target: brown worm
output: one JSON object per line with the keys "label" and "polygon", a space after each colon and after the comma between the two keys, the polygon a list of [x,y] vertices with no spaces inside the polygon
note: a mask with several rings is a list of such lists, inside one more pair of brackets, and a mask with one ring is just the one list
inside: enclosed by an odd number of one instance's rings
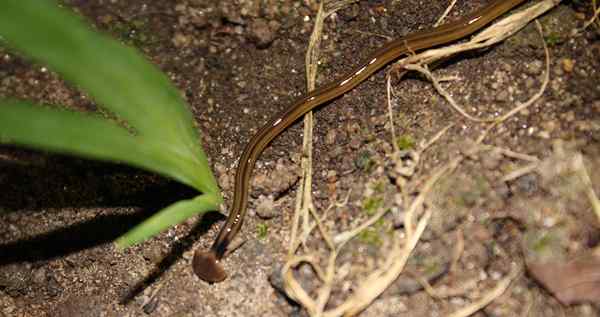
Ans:
{"label": "brown worm", "polygon": [[219,282],[225,279],[227,275],[220,262],[228,246],[240,229],[245,215],[248,201],[249,182],[256,160],[270,142],[299,118],[316,107],[340,96],[352,89],[386,65],[404,55],[408,53],[449,43],[474,33],[498,17],[526,0],[494,0],[488,5],[456,21],[427,30],[414,33],[388,43],[374,52],[366,60],[347,75],[338,79],[303,96],[297,100],[286,110],[270,119],[252,138],[245,148],[239,160],[235,181],[234,196],[233,203],[226,222],[216,238],[210,250],[206,251],[196,250],[193,260],[193,269],[198,277],[208,282]]}

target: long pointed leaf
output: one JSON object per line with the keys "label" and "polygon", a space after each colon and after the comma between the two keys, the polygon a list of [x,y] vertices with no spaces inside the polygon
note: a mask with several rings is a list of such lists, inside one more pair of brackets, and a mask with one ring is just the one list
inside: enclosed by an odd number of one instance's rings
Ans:
{"label": "long pointed leaf", "polygon": [[125,248],[145,240],[153,236],[171,226],[179,223],[192,216],[217,209],[220,201],[216,195],[210,194],[205,194],[190,200],[183,200],[173,204],[158,212],[116,240],[117,247]]}
{"label": "long pointed leaf", "polygon": [[142,138],[131,135],[127,130],[105,119],[86,114],[62,110],[50,109],[20,101],[8,102],[0,102],[0,143],[11,143],[25,145],[57,152],[74,154],[102,160],[122,162],[154,171],[177,180],[194,188],[200,180],[191,178],[194,175],[186,172],[196,168],[196,164],[177,157],[177,153],[171,150],[169,146],[146,141]]}
{"label": "long pointed leaf", "polygon": [[166,143],[183,146],[197,159],[200,154],[198,140],[190,112],[186,109],[179,93],[162,73],[149,63],[133,49],[92,30],[79,18],[63,9],[60,9],[54,1],[24,0],[7,0],[0,5],[0,34],[11,46],[44,63],[87,92],[102,106],[109,109],[126,120],[137,129],[139,134],[162,140]]}
{"label": "long pointed leaf", "polygon": [[[101,105],[117,114],[135,128],[137,136],[145,137],[146,143],[166,144],[181,162],[183,174],[188,174],[186,183],[204,192],[218,192],[218,187],[209,167],[207,159],[199,144],[192,117],[180,95],[163,74],[134,50],[106,36],[94,32],[76,16],[60,8],[53,1],[23,0],[11,0],[0,3],[0,35],[13,47],[41,62],[46,64],[89,93]],[[159,166],[143,166],[161,172]],[[176,179],[182,179],[181,174]]]}

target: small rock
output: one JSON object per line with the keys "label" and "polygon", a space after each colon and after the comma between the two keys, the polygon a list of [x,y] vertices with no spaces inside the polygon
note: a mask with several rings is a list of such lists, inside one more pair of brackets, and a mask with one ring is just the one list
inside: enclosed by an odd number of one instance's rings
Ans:
{"label": "small rock", "polygon": [[520,177],[516,180],[514,184],[518,190],[518,191],[522,192],[526,194],[533,194],[538,188],[538,181],[536,175],[532,174],[527,174]]}
{"label": "small rock", "polygon": [[35,284],[43,286],[44,285],[47,283],[47,276],[46,269],[43,267],[41,267],[39,268],[33,272],[33,275],[32,280]]}
{"label": "small rock", "polygon": [[528,77],[525,81],[525,87],[527,88],[531,88],[535,86],[536,81],[532,78]]}
{"label": "small rock", "polygon": [[541,125],[545,132],[551,133],[556,129],[558,125],[556,121],[554,121],[550,120],[552,121],[547,121],[542,123]]}
{"label": "small rock", "polygon": [[225,190],[226,190],[230,189],[233,181],[231,176],[229,174],[225,173],[221,174],[220,174],[218,178],[218,182],[221,188]]}
{"label": "small rock", "polygon": [[31,280],[31,271],[23,265],[15,264],[10,264],[3,267],[2,271],[0,271],[0,288],[6,293],[12,297],[17,297],[21,295],[27,294],[29,290],[32,283]]}
{"label": "small rock", "polygon": [[272,287],[280,293],[285,295],[286,294],[283,280],[283,277],[281,273],[282,268],[283,268],[281,264],[278,264],[273,267],[271,274],[269,274],[268,280]]}
{"label": "small rock", "polygon": [[275,205],[274,201],[272,196],[265,196],[261,195],[259,198],[259,202],[256,208],[256,212],[258,216],[262,219],[270,219],[275,217],[279,215],[279,212]]}
{"label": "small rock", "polygon": [[564,114],[560,116],[567,122],[573,122],[575,119],[575,113],[573,111],[569,111]]}
{"label": "small rock", "polygon": [[403,150],[395,152],[392,156],[392,159],[394,163],[393,173],[392,177],[398,178],[399,176],[404,177],[411,177],[414,173],[417,167],[420,160],[420,156],[418,152],[410,150]]}
{"label": "small rock", "polygon": [[163,258],[162,253],[159,247],[151,247],[153,246],[146,248],[143,250],[143,257],[148,260],[155,264],[157,264],[161,262]]}
{"label": "small rock", "polygon": [[156,296],[152,298],[142,307],[144,313],[148,314],[148,315],[152,313],[157,309],[159,304],[159,300]]}
{"label": "small rock", "polygon": [[338,180],[337,173],[335,170],[328,170],[326,176],[328,184],[329,183],[334,183]]}
{"label": "small rock", "polygon": [[507,91],[505,90],[501,90],[496,96],[496,101],[505,102],[509,99],[509,96]]}
{"label": "small rock", "polygon": [[173,43],[175,47],[180,48],[186,47],[190,45],[191,41],[191,37],[184,35],[183,33],[177,32],[174,36],[172,40]]}
{"label": "small rock", "polygon": [[493,170],[497,168],[502,160],[503,156],[500,152],[501,151],[493,150],[487,153],[487,155],[483,155],[481,159],[481,162],[484,168],[488,170]]}
{"label": "small rock", "polygon": [[285,164],[281,162],[278,162],[274,171],[266,173],[257,174],[253,179],[252,183],[256,188],[258,190],[253,192],[253,197],[257,197],[261,194],[270,195],[277,197],[292,187],[298,181],[299,177],[296,165]]}
{"label": "small rock", "polygon": [[234,24],[245,25],[246,21],[241,17],[241,14],[239,8],[235,3],[226,1],[222,1],[221,0],[219,9],[224,19],[229,22]]}
{"label": "small rock", "polygon": [[260,12],[260,0],[252,0],[248,1],[241,1],[240,5],[241,9],[240,11],[242,16],[249,17],[258,17]]}
{"label": "small rock", "polygon": [[46,286],[47,288],[47,292],[50,297],[54,297],[59,295],[62,293],[63,289],[59,282],[57,280],[54,276],[50,276]]}
{"label": "small rock", "polygon": [[347,21],[351,21],[357,18],[360,13],[360,6],[357,4],[352,4],[339,11],[338,15],[342,20]]}
{"label": "small rock", "polygon": [[501,198],[504,199],[508,199],[512,194],[512,193],[509,187],[506,183],[503,182],[493,187],[494,192]]}
{"label": "small rock", "polygon": [[195,27],[202,28],[208,25],[209,19],[209,18],[205,11],[193,8],[189,8],[188,12],[189,16],[189,20]]}
{"label": "small rock", "polygon": [[250,24],[248,29],[249,33],[248,36],[249,40],[256,44],[256,48],[266,48],[274,41],[276,37],[276,33],[280,26],[276,21],[272,21],[268,22],[263,19],[259,18],[253,20]]}
{"label": "small rock", "polygon": [[541,60],[536,60],[529,63],[527,65],[527,72],[531,75],[539,75],[541,72],[544,66]]}

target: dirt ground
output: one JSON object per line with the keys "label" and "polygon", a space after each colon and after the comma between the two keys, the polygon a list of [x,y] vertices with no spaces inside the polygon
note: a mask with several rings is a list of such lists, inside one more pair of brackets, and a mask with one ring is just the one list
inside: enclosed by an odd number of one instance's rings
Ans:
{"label": "dirt ground", "polygon": [[[330,210],[324,224],[333,233],[350,229],[382,210],[391,211],[355,239],[338,255],[338,273],[327,307],[337,307],[390,252],[392,238],[400,231],[407,201],[415,198],[432,172],[458,156],[464,157],[459,165],[436,184],[422,209],[432,210],[432,217],[404,272],[361,316],[445,316],[483,297],[517,266],[522,268],[503,295],[472,316],[600,316],[600,217],[594,211],[591,189],[600,194],[600,24],[593,24],[578,34],[572,33],[593,16],[591,1],[566,1],[540,19],[550,54],[549,83],[540,99],[494,129],[480,145],[475,142],[487,126],[458,115],[421,75],[410,74],[399,80],[392,78],[392,108],[397,139],[392,141],[387,109],[386,71],[380,71],[358,87],[315,112],[313,179],[313,204],[320,215],[333,203],[348,198],[346,205]],[[195,196],[193,191],[174,182],[133,168],[7,146],[0,146],[0,316],[307,316],[303,307],[284,295],[280,272],[285,260],[300,167],[303,122],[297,122],[270,145],[258,161],[248,216],[241,235],[245,242],[223,261],[230,277],[212,286],[198,279],[190,267],[195,247],[208,248],[225,216],[215,213],[191,219],[146,242],[121,252],[110,242],[142,219],[176,200]],[[306,91],[305,54],[318,7],[315,1],[267,0],[184,0],[168,1],[68,0],[64,4],[82,15],[99,29],[139,49],[172,79],[189,103],[226,201],[230,202],[236,160],[248,139],[271,115],[282,110]],[[459,77],[441,84],[469,114],[479,117],[499,117],[539,91],[546,71],[543,44],[533,24],[506,41],[487,49],[454,57],[436,68],[434,75]],[[317,87],[345,73],[387,40],[433,25],[450,1],[380,0],[353,3],[325,20]],[[0,47],[0,97],[17,97],[87,111],[95,111],[97,106],[82,93],[45,68]],[[395,143],[408,155],[451,123],[455,124],[435,144],[421,152],[415,170],[404,178],[398,177],[391,145]],[[293,273],[310,295],[315,296],[320,284],[314,270],[305,264]],[[460,1],[447,19],[456,19],[490,1]],[[327,246],[315,237],[304,247],[323,259]],[[579,275],[587,288],[579,288],[562,279]],[[572,260],[581,259],[593,264],[578,266]]]}

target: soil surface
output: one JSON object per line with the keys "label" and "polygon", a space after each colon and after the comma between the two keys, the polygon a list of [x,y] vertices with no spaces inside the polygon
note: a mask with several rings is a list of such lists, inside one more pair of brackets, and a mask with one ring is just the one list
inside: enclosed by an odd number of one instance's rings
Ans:
{"label": "soil surface", "polygon": [[[482,297],[517,264],[524,268],[505,293],[473,316],[600,316],[600,300],[575,292],[574,299],[564,297],[552,287],[559,277],[545,277],[544,270],[583,257],[599,258],[600,222],[589,199],[590,187],[574,162],[581,157],[594,191],[600,194],[600,25],[594,24],[576,35],[572,32],[591,18],[592,8],[587,2],[564,2],[541,19],[550,53],[550,83],[539,100],[490,132],[483,145],[473,145],[487,125],[470,121],[453,110],[422,76],[410,74],[392,82],[394,127],[398,138],[392,141],[386,103],[386,71],[380,71],[351,92],[315,111],[313,201],[318,212],[348,196],[347,206],[331,210],[324,224],[334,233],[350,229],[384,208],[392,211],[350,243],[337,262],[345,276],[334,288],[329,306],[334,307],[350,294],[357,283],[387,255],[393,230],[400,230],[402,210],[436,168],[462,154],[466,159],[436,185],[425,206],[434,214],[405,271],[362,315],[367,316],[444,316]],[[196,195],[193,191],[170,180],[137,169],[8,146],[0,146],[0,316],[307,316],[306,310],[283,294],[279,272],[284,263],[297,187],[303,124],[299,121],[269,145],[257,164],[249,214],[241,234],[244,243],[223,262],[230,276],[224,282],[210,285],[196,278],[190,266],[195,247],[208,248],[225,216],[215,213],[192,219],[134,247],[119,252],[111,242],[132,226],[168,204]],[[306,90],[304,57],[318,7],[315,1],[267,0],[88,1],[68,0],[64,5],[86,18],[98,29],[140,50],[151,61],[167,73],[189,103],[226,201],[230,201],[237,158],[248,140],[270,116],[284,109]],[[466,111],[477,117],[499,117],[540,90],[545,70],[544,48],[535,28],[532,24],[507,41],[486,50],[460,55],[440,65],[434,74],[460,78],[442,84]],[[344,74],[386,41],[432,25],[444,11],[449,1],[385,0],[352,3],[325,20],[317,87]],[[88,112],[98,108],[87,96],[44,67],[0,47],[0,97],[16,97]],[[449,124],[455,124],[436,143],[421,153],[415,170],[401,182],[395,173],[392,142],[409,154]],[[295,276],[312,296],[319,285],[313,270],[300,266]],[[454,20],[490,1],[460,1],[447,19]],[[327,247],[316,239],[306,245],[320,255]],[[600,289],[597,270],[587,295]],[[418,276],[428,281],[437,293],[425,292]],[[532,168],[512,178],[506,176],[534,163]]]}

